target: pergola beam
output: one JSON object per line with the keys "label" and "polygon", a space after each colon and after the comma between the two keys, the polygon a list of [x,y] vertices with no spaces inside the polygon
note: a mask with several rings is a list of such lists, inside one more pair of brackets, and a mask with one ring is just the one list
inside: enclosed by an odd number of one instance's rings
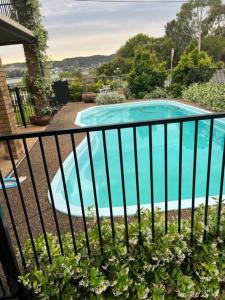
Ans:
{"label": "pergola beam", "polygon": [[7,17],[1,13],[0,14],[0,46],[3,46],[15,44],[31,44],[36,42],[36,40],[35,36],[32,31],[15,21]]}

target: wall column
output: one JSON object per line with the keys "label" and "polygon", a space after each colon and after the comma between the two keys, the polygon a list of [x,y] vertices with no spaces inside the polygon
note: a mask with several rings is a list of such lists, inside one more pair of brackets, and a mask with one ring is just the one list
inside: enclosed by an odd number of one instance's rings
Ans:
{"label": "wall column", "polygon": [[[26,63],[28,71],[28,75],[31,80],[37,75],[43,76],[42,71],[40,66],[40,62],[39,58],[37,54],[37,46],[34,44],[24,44],[24,51],[26,59]],[[46,98],[44,94],[41,94],[31,83],[32,94],[34,97],[35,105],[38,113],[39,112],[46,106]]]}
{"label": "wall column", "polygon": [[[9,135],[15,132],[15,130],[17,126],[16,124],[16,120],[14,112],[12,105],[10,96],[7,85],[5,73],[2,65],[1,58],[0,59],[0,135]],[[11,144],[12,151],[15,159],[19,158],[19,157],[23,152],[23,150],[22,145],[20,141],[12,141]],[[1,151],[0,156],[3,158],[9,158],[8,150],[6,145],[4,144],[5,145],[0,145]]]}

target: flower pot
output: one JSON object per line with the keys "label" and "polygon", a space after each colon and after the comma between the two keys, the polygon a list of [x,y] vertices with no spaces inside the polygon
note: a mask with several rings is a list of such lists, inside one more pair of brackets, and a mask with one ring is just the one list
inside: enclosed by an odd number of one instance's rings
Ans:
{"label": "flower pot", "polygon": [[82,100],[86,103],[93,103],[95,102],[96,94],[92,92],[86,92],[82,94]]}
{"label": "flower pot", "polygon": [[49,124],[51,119],[51,116],[31,116],[30,119],[30,123],[34,125],[43,126],[45,126]]}

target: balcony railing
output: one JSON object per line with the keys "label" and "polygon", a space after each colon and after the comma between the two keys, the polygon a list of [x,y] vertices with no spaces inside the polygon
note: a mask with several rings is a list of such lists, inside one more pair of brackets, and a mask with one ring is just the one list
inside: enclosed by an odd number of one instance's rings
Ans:
{"label": "balcony railing", "polygon": [[14,20],[14,21],[18,21],[18,15],[16,10],[13,6],[12,2],[9,0],[0,0],[0,13],[4,14],[5,16]]}
{"label": "balcony railing", "polygon": [[[210,195],[209,188],[212,175],[216,176],[218,201],[218,216],[215,221],[219,237],[221,228],[221,213],[223,201],[225,162],[225,139],[224,130],[219,128],[224,124],[225,113],[190,116],[167,119],[88,127],[29,133],[16,135],[0,136],[0,142],[6,145],[18,188],[13,191],[7,190],[0,170],[0,180],[3,211],[3,215],[8,223],[11,235],[15,234],[14,245],[18,250],[18,262],[21,269],[27,270],[28,263],[22,250],[24,240],[30,239],[36,265],[39,266],[39,260],[34,240],[36,236],[43,234],[50,263],[53,259],[46,232],[52,232],[58,236],[58,240],[63,254],[62,238],[61,233],[70,232],[73,240],[75,254],[79,252],[76,242],[78,221],[85,234],[87,255],[93,254],[89,243],[90,233],[88,227],[88,218],[84,204],[85,185],[82,181],[80,160],[77,146],[82,138],[86,138],[86,144],[88,156],[86,167],[92,179],[88,184],[92,186],[94,193],[94,199],[100,249],[104,252],[105,242],[102,233],[102,219],[99,212],[99,193],[96,183],[96,161],[93,154],[92,136],[97,133],[101,137],[102,153],[105,167],[101,171],[101,184],[106,186],[109,203],[109,208],[112,233],[112,243],[114,242],[115,228],[114,208],[112,204],[112,181],[109,164],[110,160],[109,145],[107,141],[108,134],[113,132],[116,136],[116,144],[114,153],[111,157],[117,155],[118,159],[118,170],[120,174],[123,201],[121,218],[124,222],[125,234],[124,242],[129,252],[130,246],[129,225],[127,212],[128,202],[125,184],[126,168],[123,136],[129,129],[132,136],[135,166],[133,186],[136,191],[137,198],[136,209],[141,232],[140,176],[139,153],[141,138],[137,138],[140,128],[147,130],[147,150],[149,154],[149,160],[145,165],[145,175],[150,174],[149,181],[143,181],[150,187],[149,204],[152,218],[150,230],[153,242],[155,238],[155,219],[156,191],[156,175],[153,167],[155,163],[153,149],[158,146],[152,134],[157,132],[157,125],[162,127],[162,146],[164,165],[158,176],[165,179],[161,187],[164,192],[162,203],[164,208],[165,222],[164,229],[166,234],[168,230],[169,220],[169,197],[170,183],[169,170],[176,168],[178,173],[176,183],[178,194],[177,204],[175,208],[177,216],[177,232],[182,233],[181,221],[182,217],[182,191],[187,182],[183,179],[188,169],[182,170],[184,164],[192,164],[192,168],[189,169],[191,176],[189,207],[189,217],[191,221],[190,234],[190,243],[194,241],[195,227],[195,210],[199,196],[197,194],[197,163],[205,164],[201,156],[203,146],[200,141],[203,137],[205,141],[204,147],[207,153],[207,160],[205,166],[205,195],[203,199],[205,206],[204,224],[207,229],[209,223],[208,212],[210,201]],[[56,211],[56,201],[51,180],[59,169],[59,176],[62,180],[62,194],[64,194],[67,210],[65,215]],[[69,202],[68,190],[73,185],[78,187],[81,210],[79,220],[71,214],[71,206]],[[171,134],[170,128],[178,130],[177,156],[173,156],[173,164],[168,163],[169,142]],[[18,168],[12,151],[14,142],[20,143],[24,150],[24,157]],[[66,180],[68,176],[64,160],[71,152],[72,164],[75,169],[73,177],[70,183]],[[187,139],[184,127],[192,121],[194,128],[192,141],[188,141],[188,147],[184,147],[184,139]],[[221,157],[216,163],[218,168],[216,173],[212,170],[215,160],[211,160],[214,147],[221,148]],[[28,146],[29,139],[37,139],[36,143],[29,153]],[[192,161],[187,161],[185,151],[191,152],[193,156]],[[27,177],[26,182],[21,186],[19,177],[21,174]],[[0,300],[1,298],[1,288],[4,297],[4,290],[0,280]],[[198,133],[204,123],[206,127],[203,132]],[[6,266],[11,264],[10,258],[7,258]],[[216,128],[221,131],[219,135],[214,132]],[[48,205],[47,194],[51,203]],[[9,273],[8,282],[12,279]],[[206,235],[206,229],[204,230],[204,238]],[[57,195],[61,195],[59,189]],[[2,242],[0,246],[6,245]]]}

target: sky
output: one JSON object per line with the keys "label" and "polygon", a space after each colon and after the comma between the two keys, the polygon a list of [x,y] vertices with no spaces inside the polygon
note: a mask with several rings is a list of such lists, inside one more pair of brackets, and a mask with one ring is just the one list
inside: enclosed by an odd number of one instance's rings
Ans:
{"label": "sky", "polygon": [[[128,38],[140,32],[156,37],[163,36],[164,32],[164,27],[167,22],[174,18],[182,3],[118,3],[80,2],[73,0],[41,0],[42,7],[43,21],[49,33],[48,50],[48,54],[52,60],[60,60],[67,57],[86,56],[97,54],[110,54],[115,53],[118,48],[125,43]],[[4,64],[14,62],[21,62],[25,60],[22,45],[15,46],[6,46],[0,48],[0,56]]]}

